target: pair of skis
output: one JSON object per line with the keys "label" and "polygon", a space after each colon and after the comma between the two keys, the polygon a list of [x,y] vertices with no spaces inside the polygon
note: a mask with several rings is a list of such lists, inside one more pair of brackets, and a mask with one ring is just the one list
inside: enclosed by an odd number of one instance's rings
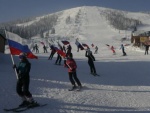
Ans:
{"label": "pair of skis", "polygon": [[7,109],[8,108],[3,109],[4,111],[9,112],[21,112],[31,109],[38,107],[43,107],[47,105],[48,104],[37,104],[32,106],[18,107]]}

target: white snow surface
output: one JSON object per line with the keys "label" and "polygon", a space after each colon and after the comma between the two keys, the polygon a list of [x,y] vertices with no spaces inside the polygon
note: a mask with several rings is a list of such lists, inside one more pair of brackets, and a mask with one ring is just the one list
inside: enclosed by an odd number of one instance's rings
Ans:
{"label": "white snow surface", "polygon": [[[131,113],[135,112],[142,113],[150,113],[150,61],[150,55],[144,55],[144,51],[141,49],[133,47],[130,41],[121,42],[120,39],[126,35],[124,31],[119,32],[110,27],[104,19],[98,17],[99,19],[93,17],[97,17],[96,7],[94,7],[89,9],[85,7],[84,11],[88,12],[82,19],[82,26],[79,26],[80,31],[76,32],[77,29],[74,29],[70,32],[75,31],[75,35],[81,37],[78,41],[88,44],[93,52],[94,53],[94,48],[91,47],[91,44],[97,45],[99,47],[98,54],[94,54],[96,61],[94,61],[97,72],[100,76],[94,76],[90,74],[90,70],[84,50],[77,52],[77,48],[75,44],[75,40],[72,39],[71,42],[73,56],[77,64],[77,75],[83,86],[83,89],[80,91],[67,91],[71,86],[68,75],[67,68],[63,67],[63,65],[60,66],[54,65],[57,56],[56,53],[52,60],[48,60],[50,52],[48,53],[43,53],[42,47],[39,43],[40,49],[40,53],[35,55],[39,56],[39,60],[29,59],[32,65],[30,76],[31,77],[30,84],[30,91],[33,95],[33,98],[38,102],[42,104],[48,104],[47,106],[40,108],[34,108],[23,112],[26,113],[106,113]],[[10,54],[0,54],[0,71],[1,75],[0,80],[0,113],[5,113],[2,108],[10,108],[18,106],[21,102],[21,98],[17,95],[16,90],[16,82],[17,82],[14,70],[12,68],[12,64]],[[122,56],[122,52],[120,49],[120,45],[123,44],[130,44],[129,46],[125,46],[125,50],[128,56]],[[59,31],[60,36],[64,31],[66,32],[70,30],[62,28],[64,25],[61,21],[56,28],[61,28],[58,26],[63,26]],[[113,55],[111,50],[105,44],[113,45],[116,49],[116,55]],[[18,56],[14,56],[15,63],[18,64],[19,60]],[[127,31],[127,36],[130,36],[131,31]],[[77,11],[77,7],[72,13]],[[146,21],[150,22],[150,20],[146,19]],[[85,17],[87,21],[84,20]]]}

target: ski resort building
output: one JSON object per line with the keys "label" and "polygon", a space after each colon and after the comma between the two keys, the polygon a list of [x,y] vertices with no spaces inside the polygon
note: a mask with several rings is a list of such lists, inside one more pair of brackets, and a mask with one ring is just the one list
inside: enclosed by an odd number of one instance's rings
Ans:
{"label": "ski resort building", "polygon": [[146,44],[146,45],[150,45],[150,31],[145,31],[147,32],[143,31],[135,31],[137,32],[133,32],[131,38],[131,44],[132,42],[134,46],[140,47]]}

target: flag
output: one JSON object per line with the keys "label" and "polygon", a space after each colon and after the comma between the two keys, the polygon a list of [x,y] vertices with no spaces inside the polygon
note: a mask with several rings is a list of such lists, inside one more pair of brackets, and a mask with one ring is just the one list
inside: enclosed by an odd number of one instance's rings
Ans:
{"label": "flag", "polygon": [[83,46],[89,48],[89,46],[87,44],[83,43],[82,44]]}
{"label": "flag", "polygon": [[84,50],[83,46],[77,41],[74,43],[76,44],[79,49],[80,47],[80,50]]}
{"label": "flag", "polygon": [[[33,54],[30,50],[28,46],[29,45],[24,45],[20,42],[23,42],[21,41],[21,37],[20,37],[17,35],[13,33],[7,32],[8,35],[7,36],[8,40],[7,38],[9,46],[11,54],[14,55],[18,55],[23,52],[27,54],[27,58],[28,58],[35,59],[33,58],[37,59],[38,57]],[[19,41],[16,41],[17,40]]]}
{"label": "flag", "polygon": [[60,41],[65,45],[69,44],[69,42],[67,41]]}
{"label": "flag", "polygon": [[39,42],[44,46],[45,45],[44,42]]}
{"label": "flag", "polygon": [[28,58],[35,59],[33,58],[37,59],[37,56],[36,56],[32,53],[28,47],[28,45],[23,45],[19,43],[12,40],[8,39],[8,42],[11,54],[14,55],[18,55],[23,52],[27,54],[27,58]]}
{"label": "flag", "polygon": [[66,54],[61,50],[57,48],[59,47],[54,46],[54,48],[58,54],[65,58],[66,56]]}

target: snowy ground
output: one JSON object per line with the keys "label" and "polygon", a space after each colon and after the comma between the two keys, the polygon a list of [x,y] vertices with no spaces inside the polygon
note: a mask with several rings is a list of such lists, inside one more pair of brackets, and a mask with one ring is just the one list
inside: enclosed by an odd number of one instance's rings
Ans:
{"label": "snowy ground", "polygon": [[[133,112],[137,111],[142,113],[143,112],[150,112],[150,79],[149,72],[150,62],[149,64],[150,59],[149,55],[144,55],[144,51],[142,52],[135,51],[131,51],[131,49],[126,48],[127,56],[123,57],[120,49],[117,50],[117,55],[112,55],[111,51],[106,47],[104,47],[105,51],[99,49],[99,54],[95,55],[96,59],[95,64],[97,71],[100,75],[100,77],[95,77],[89,74],[90,73],[86,58],[84,56],[85,51],[80,51],[78,54],[74,49],[74,57],[77,63],[78,67],[77,73],[80,80],[83,86],[83,90],[79,92],[69,92],[68,90],[71,86],[68,78],[67,69],[62,66],[58,66],[54,64],[56,57],[52,60],[47,60],[49,53],[45,54],[43,53],[37,54],[40,58],[37,60],[29,60],[32,64],[31,74],[31,80],[30,89],[36,101],[40,103],[47,103],[48,105],[42,108],[38,108],[25,111],[25,113],[87,113],[112,112]],[[0,67],[1,76],[0,83],[1,83],[0,87],[1,91],[0,96],[0,113],[4,113],[3,108],[9,108],[14,107],[20,104],[21,100],[16,93],[15,88],[16,83],[16,79],[14,71],[13,72],[10,56],[9,54],[0,54],[1,58],[0,59]],[[16,64],[18,61],[18,57],[14,57]]]}

